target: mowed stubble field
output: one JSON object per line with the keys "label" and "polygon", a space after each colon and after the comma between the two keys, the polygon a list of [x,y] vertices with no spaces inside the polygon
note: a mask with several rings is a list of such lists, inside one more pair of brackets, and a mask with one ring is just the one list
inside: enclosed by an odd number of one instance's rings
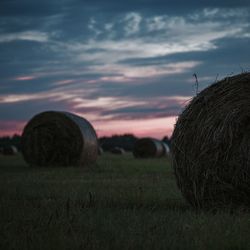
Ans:
{"label": "mowed stubble field", "polygon": [[240,209],[234,212],[226,211],[208,211],[204,212],[196,211],[187,204],[176,186],[173,170],[169,159],[134,159],[131,154],[119,156],[106,153],[99,157],[97,164],[87,168],[64,167],[48,168],[29,168],[19,155],[10,157],[0,156],[0,249],[90,249],[116,250],[131,249],[250,249],[250,213]]}

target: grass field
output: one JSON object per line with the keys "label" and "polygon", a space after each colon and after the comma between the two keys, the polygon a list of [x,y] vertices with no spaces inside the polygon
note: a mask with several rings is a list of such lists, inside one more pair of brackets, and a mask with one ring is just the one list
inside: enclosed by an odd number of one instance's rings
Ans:
{"label": "grass field", "polygon": [[0,156],[0,249],[61,249],[101,249],[105,250],[140,249],[229,249],[250,249],[250,214],[240,209],[232,213],[226,211],[210,212],[198,212],[193,209],[185,202],[176,186],[172,168],[168,160],[164,159],[136,160],[129,154],[122,156],[105,154],[99,158],[97,164],[85,169],[77,168],[29,168],[23,161],[21,156],[8,157]]}

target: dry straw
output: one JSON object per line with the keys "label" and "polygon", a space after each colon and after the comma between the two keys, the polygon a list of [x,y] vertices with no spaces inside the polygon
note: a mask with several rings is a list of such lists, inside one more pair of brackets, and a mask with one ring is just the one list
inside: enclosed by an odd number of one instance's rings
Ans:
{"label": "dry straw", "polygon": [[94,129],[90,123],[85,119],[76,115],[67,112],[47,111],[37,115],[30,120],[24,129],[22,136],[22,151],[25,161],[33,166],[83,166],[95,162],[98,154],[98,148],[97,137]]}
{"label": "dry straw", "polygon": [[205,89],[194,98],[179,117],[174,130],[171,143],[171,148],[173,160],[173,164],[178,185],[184,196],[189,203],[195,207],[202,208],[209,208],[246,206],[250,207],[250,73],[243,73],[232,77],[228,77],[216,83]]}

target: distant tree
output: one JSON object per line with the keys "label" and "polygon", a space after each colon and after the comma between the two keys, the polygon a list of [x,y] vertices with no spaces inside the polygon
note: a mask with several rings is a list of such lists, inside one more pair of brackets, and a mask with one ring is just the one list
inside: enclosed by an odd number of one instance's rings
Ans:
{"label": "distant tree", "polygon": [[21,136],[16,134],[11,137],[9,136],[0,137],[0,147],[4,147],[15,146],[19,151],[21,148]]}
{"label": "distant tree", "polygon": [[103,150],[108,151],[116,147],[119,147],[124,149],[127,151],[133,151],[134,145],[138,138],[136,137],[132,134],[125,134],[123,135],[114,135],[110,137],[103,137],[99,138],[99,143]]}

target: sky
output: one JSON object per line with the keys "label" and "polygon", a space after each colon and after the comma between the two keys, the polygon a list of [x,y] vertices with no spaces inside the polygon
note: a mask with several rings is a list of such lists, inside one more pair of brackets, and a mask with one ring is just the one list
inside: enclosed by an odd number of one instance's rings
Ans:
{"label": "sky", "polygon": [[178,116],[189,102],[197,93],[194,74],[198,77],[198,92],[216,81],[228,76],[250,70],[250,0],[211,0],[195,1],[177,0],[173,1],[161,0],[129,0],[125,1],[109,0],[104,1],[98,0],[0,0],[0,136],[21,134],[24,126],[35,114],[49,110],[69,111],[82,116],[91,122],[99,136],[118,134],[131,133],[139,137],[149,136],[159,138],[171,135]]}

